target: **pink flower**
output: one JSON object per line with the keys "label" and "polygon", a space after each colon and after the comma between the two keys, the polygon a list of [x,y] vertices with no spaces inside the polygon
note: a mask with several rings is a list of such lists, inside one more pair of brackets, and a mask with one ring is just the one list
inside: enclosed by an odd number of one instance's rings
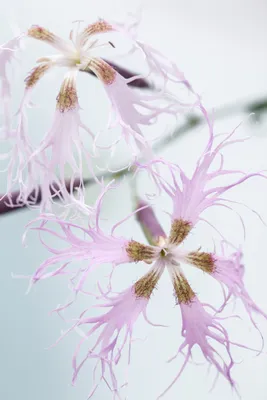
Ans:
{"label": "pink flower", "polygon": [[[17,115],[18,121],[8,167],[8,180],[6,196],[10,198],[10,202],[12,207],[11,192],[15,186],[19,186],[20,194],[17,203],[31,205],[39,191],[39,186],[42,193],[41,211],[51,211],[50,201],[58,194],[66,202],[75,202],[74,193],[74,186],[70,184],[70,195],[66,189],[64,181],[64,171],[70,165],[72,175],[71,179],[81,182],[79,189],[82,197],[83,193],[82,175],[83,176],[82,160],[86,159],[86,164],[92,174],[90,153],[85,147],[80,136],[80,129],[84,130],[94,139],[94,143],[98,148],[97,139],[98,135],[94,136],[86,126],[80,120],[79,112],[78,95],[76,89],[76,76],[78,72],[93,72],[103,84],[107,95],[111,102],[111,113],[108,125],[108,130],[114,126],[120,126],[122,135],[128,145],[134,159],[141,154],[149,161],[154,158],[149,141],[144,135],[142,127],[155,123],[159,115],[165,113],[177,117],[177,111],[188,107],[163,90],[149,95],[140,93],[131,89],[128,85],[131,81],[138,79],[138,76],[127,79],[123,78],[113,67],[101,58],[95,56],[94,52],[100,45],[95,35],[118,31],[116,27],[103,20],[100,20],[79,31],[79,25],[76,33],[71,32],[69,41],[64,40],[45,28],[35,25],[31,26],[24,36],[46,43],[58,51],[58,55],[38,58],[36,66],[30,71],[25,80],[25,92]],[[51,128],[43,139],[38,148],[33,147],[28,137],[26,111],[30,103],[32,92],[37,84],[54,67],[67,68],[68,72],[64,80],[57,98],[57,108]],[[4,50],[0,72],[4,89],[7,85],[6,65],[13,53],[11,48]],[[10,47],[15,47],[19,44],[14,40],[10,42]],[[9,97],[9,89],[5,89],[4,99]],[[114,147],[121,138],[117,138],[116,142],[106,148]],[[110,41],[103,44],[110,46]],[[6,111],[6,121],[8,116]]]}
{"label": "pink flower", "polygon": [[[8,165],[8,174],[7,197],[14,185],[19,185],[20,194],[17,200],[18,203],[31,205],[31,200],[38,195],[40,184],[43,200],[41,206],[42,211],[50,208],[49,203],[53,196],[60,194],[66,203],[73,199],[73,184],[70,185],[71,192],[69,196],[64,183],[65,179],[64,175],[66,166],[70,166],[72,171],[72,180],[81,180],[80,190],[83,190],[82,177],[82,156],[84,156],[91,172],[90,155],[85,149],[81,140],[79,130],[83,129],[92,136],[92,134],[80,120],[79,113],[78,97],[76,91],[76,72],[87,68],[89,54],[96,41],[92,41],[92,35],[112,30],[111,26],[102,20],[86,27],[75,39],[71,33],[71,41],[65,41],[44,28],[37,26],[32,26],[28,31],[26,36],[45,42],[58,50],[61,54],[57,56],[39,58],[38,64],[30,73],[25,80],[25,92],[18,113],[18,123],[15,135],[15,141],[10,154],[10,161]],[[68,67],[69,71],[61,87],[57,100],[57,108],[52,127],[37,149],[33,148],[28,138],[26,112],[32,91],[41,78],[54,66]],[[12,49],[5,49],[4,56],[0,65],[2,80],[7,83],[5,65],[11,57]],[[18,39],[11,41],[13,47],[18,46]]]}
{"label": "pink flower", "polygon": [[[83,284],[93,267],[98,267],[107,262],[114,264],[143,261],[148,264],[152,264],[150,270],[131,287],[111,298],[101,289],[101,297],[109,301],[102,306],[111,308],[108,312],[96,317],[85,317],[83,313],[77,321],[68,331],[90,324],[93,325],[80,342],[75,352],[73,363],[74,372],[73,381],[88,358],[97,358],[97,365],[101,364],[101,378],[119,398],[120,386],[117,381],[115,369],[128,338],[131,344],[132,327],[140,314],[146,315],[146,308],[149,300],[165,268],[170,272],[175,298],[181,309],[183,323],[182,334],[185,340],[172,360],[185,351],[185,360],[176,377],[160,397],[164,395],[178,379],[192,356],[192,350],[195,345],[199,345],[202,352],[208,363],[212,364],[220,374],[224,376],[235,389],[235,385],[231,373],[234,363],[231,351],[232,345],[250,349],[245,345],[232,342],[223,326],[223,318],[219,317],[218,313],[225,308],[231,296],[241,299],[253,323],[252,312],[256,312],[267,318],[266,314],[252,301],[245,288],[243,278],[243,268],[239,261],[241,253],[237,252],[229,256],[203,252],[199,250],[191,251],[184,247],[184,243],[192,229],[193,224],[180,218],[172,221],[170,232],[167,236],[158,222],[154,213],[150,206],[145,201],[138,201],[139,213],[136,209],[138,220],[148,233],[149,240],[152,245],[143,244],[132,239],[119,238],[114,236],[114,230],[118,224],[112,229],[111,235],[107,235],[102,232],[98,225],[101,202],[99,203],[96,226],[85,229],[73,224],[50,217],[46,219],[38,230],[52,234],[66,241],[70,246],[66,249],[59,251],[46,246],[54,255],[40,266],[33,278],[34,280],[65,273],[65,267],[70,261],[88,260],[88,267],[79,271],[79,277],[75,287],[76,292],[82,290]],[[228,292],[221,310],[216,310],[210,305],[204,305],[200,303],[188,282],[182,268],[181,264],[190,264],[217,279]],[[81,348],[87,337],[102,329],[93,347],[89,349],[85,358],[77,365],[77,358]],[[63,231],[63,235],[46,228],[46,221],[56,222]],[[63,263],[60,267],[50,274],[46,272],[47,267],[58,263]],[[73,228],[81,230],[86,236],[82,239],[73,232]],[[118,339],[123,328],[126,329],[122,344],[118,345]],[[222,353],[213,347],[212,341],[221,347]],[[99,382],[93,388],[91,395],[95,392]],[[60,312],[63,307],[59,307],[56,311]],[[207,307],[211,309],[211,313],[207,312]],[[222,354],[226,353],[226,359]]]}

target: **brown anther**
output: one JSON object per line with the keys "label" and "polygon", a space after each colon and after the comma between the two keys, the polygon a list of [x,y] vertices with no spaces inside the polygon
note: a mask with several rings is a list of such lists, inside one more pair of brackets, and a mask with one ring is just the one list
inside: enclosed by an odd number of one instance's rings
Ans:
{"label": "brown anther", "polygon": [[41,57],[37,59],[36,62],[39,63],[47,62],[51,62],[51,58],[47,57]]}
{"label": "brown anther", "polygon": [[112,25],[107,22],[103,20],[100,20],[96,22],[87,26],[83,32],[82,35],[84,36],[85,40],[90,36],[95,34],[108,32],[113,30],[113,29]]}
{"label": "brown anther", "polygon": [[73,109],[77,106],[78,102],[78,98],[76,89],[75,85],[73,81],[69,79],[65,79],[60,89],[60,91],[56,99],[57,99],[57,109],[62,113]]}
{"label": "brown anther", "polygon": [[32,69],[29,74],[25,79],[24,81],[27,89],[31,88],[36,85],[36,83],[40,80],[50,67],[51,65],[47,63],[43,64],[42,64]]}
{"label": "brown anther", "polygon": [[87,68],[91,69],[104,84],[109,85],[113,83],[114,81],[116,76],[116,72],[109,64],[104,61],[100,59],[95,58],[90,61],[90,62],[87,67]]}
{"label": "brown anther", "polygon": [[151,271],[136,282],[134,286],[134,289],[136,297],[141,297],[149,299],[160,277],[160,275],[158,271]]}
{"label": "brown anther", "polygon": [[188,254],[186,258],[187,258],[188,262],[192,264],[203,271],[209,273],[213,273],[215,269],[215,260],[212,254],[204,252],[200,252],[196,251],[198,252],[192,252]]}
{"label": "brown anther", "polygon": [[54,43],[56,38],[54,34],[48,30],[44,28],[37,25],[34,25],[28,30],[27,35],[38,40],[45,41],[45,42]]}
{"label": "brown anther", "polygon": [[190,222],[182,220],[183,219],[177,219],[173,221],[169,238],[169,243],[172,244],[178,245],[183,242],[183,241],[187,236],[192,228],[192,224]]}
{"label": "brown anther", "polygon": [[133,241],[130,241],[126,249],[126,251],[130,258],[135,262],[144,261],[148,263],[152,263],[151,262],[155,256],[155,250],[152,246],[144,245],[136,241],[132,240]]}
{"label": "brown anther", "polygon": [[177,274],[177,273],[173,275],[173,281],[174,293],[178,303],[181,304],[189,304],[195,296],[195,294],[185,276],[181,273]]}

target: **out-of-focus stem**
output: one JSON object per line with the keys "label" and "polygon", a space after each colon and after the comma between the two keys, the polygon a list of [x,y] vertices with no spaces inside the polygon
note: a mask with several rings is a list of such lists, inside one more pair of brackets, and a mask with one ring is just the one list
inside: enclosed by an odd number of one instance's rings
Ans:
{"label": "out-of-focus stem", "polygon": [[[244,113],[244,114],[253,113],[255,118],[260,119],[264,113],[267,113],[267,98],[263,98],[252,102],[244,102],[240,104],[228,105],[214,112],[214,119],[216,120],[225,118],[232,115]],[[178,127],[176,129],[161,140],[155,145],[154,149],[155,153],[160,151],[167,147],[177,139],[183,135],[189,132],[193,129],[200,126],[205,123],[204,118],[194,114],[190,114],[185,123]],[[0,202],[0,215],[2,215],[12,211],[19,210],[27,206],[21,204],[10,207],[8,199],[4,197]],[[133,170],[126,168],[121,170],[118,167],[119,173],[110,173],[108,172],[99,176],[99,180],[102,177],[109,179],[120,178],[133,173]],[[95,183],[95,179],[84,179],[83,185],[87,187]],[[14,192],[11,194],[12,202],[15,203],[18,196],[18,192]],[[38,196],[36,198],[36,204],[40,203],[41,199],[41,194],[39,190]],[[68,186],[68,182],[66,182],[66,186]]]}

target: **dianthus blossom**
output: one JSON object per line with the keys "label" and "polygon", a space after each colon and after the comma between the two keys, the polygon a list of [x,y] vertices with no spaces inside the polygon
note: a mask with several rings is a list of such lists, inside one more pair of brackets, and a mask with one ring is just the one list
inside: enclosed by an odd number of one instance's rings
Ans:
{"label": "dianthus blossom", "polygon": [[[256,351],[240,341],[234,341],[225,326],[223,312],[232,300],[241,301],[253,326],[258,329],[255,319],[256,314],[267,319],[267,313],[254,302],[245,285],[244,250],[239,240],[238,246],[226,239],[204,214],[213,207],[231,209],[236,202],[227,198],[227,193],[252,178],[266,179],[265,171],[246,173],[240,170],[225,169],[224,148],[243,141],[234,137],[236,130],[226,135],[215,135],[213,123],[200,98],[179,68],[156,49],[137,38],[138,18],[129,24],[122,24],[100,20],[81,29],[79,22],[76,30],[71,31],[69,40],[62,39],[44,27],[33,25],[25,33],[0,46],[0,78],[4,117],[3,127],[4,137],[12,142],[7,169],[7,198],[12,206],[12,191],[15,186],[20,187],[16,203],[23,205],[35,204],[41,191],[41,214],[26,227],[38,232],[41,243],[51,255],[41,263],[30,279],[30,287],[40,281],[57,277],[68,277],[71,300],[53,310],[60,315],[83,295],[96,296],[98,316],[89,307],[77,317],[68,321],[68,329],[57,341],[74,331],[81,335],[72,359],[73,373],[72,382],[75,383],[81,369],[88,360],[95,361],[93,383],[88,399],[94,395],[100,383],[106,384],[115,398],[122,399],[121,392],[128,382],[120,382],[117,371],[125,352],[130,369],[133,335],[137,320],[142,318],[151,325],[163,328],[163,324],[151,322],[147,312],[163,274],[168,273],[176,305],[181,317],[181,344],[174,344],[174,354],[167,362],[183,357],[183,361],[168,386],[157,398],[162,398],[178,380],[193,356],[193,349],[198,346],[206,362],[236,390],[236,383],[232,374],[235,363],[232,350],[234,346]],[[192,175],[186,174],[178,159],[173,163],[164,158],[156,157],[145,130],[149,125],[155,125],[161,115],[166,114],[175,118],[193,108],[198,112],[208,128],[209,136],[205,149],[198,157]],[[113,180],[108,183],[94,174],[97,150],[109,149],[111,153],[122,138],[130,151],[129,167],[133,173],[130,183],[137,200],[133,212],[107,230],[102,225],[101,216],[103,201],[108,191],[118,189]],[[77,76],[79,72],[94,74],[103,87],[111,105],[109,119],[104,131],[108,136],[114,127],[119,128],[120,133],[114,143],[100,146],[98,139],[103,132],[93,132],[81,119]],[[29,138],[26,109],[31,105],[32,94],[38,82],[55,67],[66,68],[56,99],[54,116],[50,127],[37,146],[33,146]],[[23,40],[31,38],[47,44],[57,51],[57,55],[41,57],[25,79],[25,90],[16,118],[15,130],[10,115],[11,84],[7,70]],[[127,78],[118,72],[113,63],[96,55],[95,49],[107,47],[114,49],[113,34],[120,35],[130,41],[131,46],[126,55],[140,51],[148,69],[147,75],[135,75]],[[141,169],[147,171],[158,189],[158,201],[167,196],[172,205],[167,211],[171,221],[167,229],[159,222],[152,204],[139,195],[135,182]],[[189,282],[187,275],[188,264],[220,283],[223,298],[219,308],[203,302],[197,292],[197,282]],[[220,236],[220,244],[209,251],[202,251],[200,239],[198,248],[190,248],[187,239],[201,220],[210,225]],[[118,292],[113,291],[113,274],[117,267],[123,264],[125,268],[133,268],[139,262],[147,269],[144,274],[135,278],[131,285]],[[144,243],[128,234],[121,236],[116,234],[118,226],[134,215],[148,241]],[[79,222],[52,213],[53,198],[60,198],[67,210],[83,213],[88,222],[86,226]],[[112,265],[106,290],[97,281],[98,293],[88,293],[86,284],[94,280],[94,272],[102,270],[104,264]],[[85,204],[84,181],[85,171],[99,186],[100,193],[94,205]],[[182,102],[169,89],[169,83],[186,89],[193,97],[193,101]],[[146,85],[150,92],[145,93],[130,87],[134,80],[160,78],[154,85]],[[91,138],[92,146],[88,148],[81,136],[85,133]],[[144,188],[148,200],[154,195]],[[163,175],[162,168],[167,168],[167,176]],[[71,177],[66,182],[66,171]],[[95,375],[100,369],[99,380]],[[109,39],[101,43],[103,37]],[[122,199],[118,198],[118,208]]]}
{"label": "dianthus blossom", "polygon": [[[77,30],[71,31],[69,40],[65,40],[43,27],[34,24],[22,35],[13,39],[0,47],[0,76],[4,106],[4,130],[7,137],[11,137],[12,148],[9,154],[9,162],[7,168],[8,180],[6,193],[12,206],[11,192],[15,187],[19,186],[19,195],[15,205],[33,205],[41,189],[41,211],[51,211],[50,203],[56,197],[60,196],[66,204],[74,200],[75,194],[84,192],[83,181],[84,172],[95,177],[93,165],[96,149],[110,149],[111,153],[118,142],[123,138],[130,150],[129,166],[137,157],[145,157],[148,161],[154,158],[150,142],[142,129],[155,123],[161,114],[170,114],[176,119],[179,112],[193,105],[181,102],[166,90],[153,90],[147,95],[128,86],[141,76],[124,77],[109,63],[105,59],[96,56],[96,50],[107,47],[115,47],[111,41],[101,41],[102,37],[116,34],[126,38],[128,36],[119,28],[104,20],[100,20],[81,29],[79,22]],[[113,144],[105,146],[98,145],[98,138],[104,131],[92,132],[81,119],[76,79],[78,72],[87,72],[95,75],[103,86],[111,105],[110,115],[104,132],[109,136],[110,130],[116,127],[120,129],[120,134]],[[54,68],[68,69],[57,96],[54,116],[51,126],[38,146],[33,145],[29,137],[27,122],[27,109],[30,105],[33,92],[37,84]],[[20,41],[32,39],[45,43],[57,51],[57,55],[40,57],[37,61],[37,65],[31,70],[25,80],[25,91],[18,111],[16,128],[11,127],[10,112],[11,81],[8,77],[7,69],[20,45]],[[70,174],[71,184],[66,188],[65,177],[66,173]],[[91,137],[91,148],[83,139],[84,134]],[[149,67],[149,55],[145,61]],[[138,44],[133,41],[136,48]]]}
{"label": "dianthus blossom", "polygon": [[[182,328],[181,333],[184,340],[170,361],[175,360],[179,354],[184,356],[184,361],[170,385],[159,397],[164,395],[178,379],[192,356],[192,349],[198,345],[208,363],[214,366],[218,373],[225,377],[232,387],[237,388],[232,375],[232,369],[235,364],[231,350],[233,346],[249,348],[246,344],[233,342],[223,323],[223,318],[219,316],[232,298],[241,300],[254,326],[257,327],[253,315],[258,314],[267,319],[267,314],[257,306],[247,291],[244,281],[244,266],[242,262],[242,250],[221,238],[221,251],[204,252],[200,249],[189,249],[185,241],[200,220],[208,222],[203,216],[206,210],[214,206],[223,206],[227,201],[224,194],[252,177],[266,177],[263,173],[245,173],[224,168],[222,149],[236,142],[233,138],[234,131],[214,146],[215,138],[212,130],[204,152],[200,157],[192,177],[188,177],[179,166],[159,160],[153,162],[158,165],[168,165],[172,181],[164,179],[157,172],[157,182],[172,200],[173,208],[170,213],[171,223],[168,235],[158,221],[151,206],[142,200],[137,203],[137,218],[148,239],[148,244],[141,243],[130,237],[119,237],[115,236],[116,224],[109,234],[105,234],[99,226],[100,202],[97,214],[96,225],[85,229],[78,225],[47,216],[40,216],[41,224],[36,229],[54,235],[67,243],[67,248],[58,251],[45,244],[52,256],[43,263],[32,277],[32,284],[41,279],[71,272],[72,283],[75,274],[76,283],[72,288],[76,293],[83,290],[83,285],[95,268],[101,268],[101,264],[108,263],[113,265],[143,262],[150,265],[150,269],[132,285],[121,293],[112,295],[101,291],[100,295],[106,302],[100,306],[109,309],[98,316],[90,317],[90,308],[83,313],[69,330],[89,326],[75,351],[73,362],[73,382],[75,382],[79,371],[89,358],[96,358],[96,365],[101,365],[101,377],[119,397],[120,387],[116,377],[115,368],[127,343],[131,349],[132,330],[137,319],[142,315],[147,319],[147,306],[162,274],[167,271],[170,276],[176,302],[179,306],[182,318]],[[216,310],[214,306],[202,303],[186,277],[186,265],[194,266],[218,281],[223,289],[224,300],[220,308]],[[87,339],[95,332],[100,332],[94,346],[88,349],[86,357],[78,362],[79,355],[81,348],[87,345]],[[84,269],[68,270],[70,264],[86,259],[87,265]],[[214,179],[223,175],[230,175],[232,183],[219,185]],[[61,234],[46,226],[52,222],[61,228]],[[218,157],[222,161],[215,170],[213,164]],[[79,239],[78,230],[84,231],[84,240]],[[91,395],[95,392],[99,382],[94,385]],[[236,180],[231,178],[237,174]],[[53,266],[53,271],[47,272]],[[59,306],[58,313],[63,308]]]}

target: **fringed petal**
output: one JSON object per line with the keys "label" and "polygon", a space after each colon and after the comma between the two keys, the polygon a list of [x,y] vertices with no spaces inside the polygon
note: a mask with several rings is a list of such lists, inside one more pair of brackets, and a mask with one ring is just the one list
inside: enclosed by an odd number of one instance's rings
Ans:
{"label": "fringed petal", "polygon": [[[158,261],[152,267],[148,273],[140,279],[132,286],[123,292],[113,297],[102,296],[106,299],[106,303],[100,306],[111,309],[100,316],[89,318],[85,317],[85,311],[72,329],[83,326],[92,325],[91,329],[84,334],[84,337],[77,346],[73,359],[73,366],[74,370],[73,377],[73,383],[76,381],[78,373],[86,361],[91,358],[98,358],[101,363],[101,376],[100,380],[108,380],[112,391],[119,395],[119,388],[114,368],[120,360],[123,351],[128,342],[128,368],[130,363],[132,336],[134,325],[141,313],[148,322],[146,311],[149,299],[164,269],[164,262]],[[91,335],[100,330],[99,335],[95,342],[94,346],[88,351],[84,359],[78,365],[77,358],[82,346]],[[162,327],[164,325],[157,325]]]}
{"label": "fringed petal", "polygon": [[[198,159],[196,168],[191,178],[188,177],[180,167],[171,164],[162,160],[155,160],[155,164],[163,164],[168,165],[172,178],[172,184],[169,183],[162,179],[161,186],[171,198],[173,203],[172,219],[177,221],[181,219],[188,222],[193,226],[200,220],[200,215],[208,208],[214,206],[221,206],[230,208],[223,203],[228,200],[221,197],[222,194],[239,185],[251,178],[256,177],[262,177],[266,179],[266,175],[262,172],[258,172],[246,174],[245,172],[238,170],[228,170],[224,168],[224,159],[222,154],[220,153],[223,148],[234,143],[246,141],[246,139],[232,140],[235,130],[232,132],[217,145],[215,147],[214,142],[217,136],[214,136],[212,124],[206,114],[207,121],[210,127],[210,137],[205,150],[200,158]],[[215,179],[227,175],[234,182],[230,184],[222,184],[220,187],[213,183]],[[220,157],[220,164],[215,171],[210,171],[216,157]],[[150,164],[149,171],[155,174]],[[205,113],[203,106],[199,107],[203,109],[203,113]],[[157,175],[157,181],[161,180]],[[234,178],[239,175],[241,177]]]}
{"label": "fringed petal", "polygon": [[11,84],[8,75],[7,67],[16,59],[16,54],[20,48],[21,42],[23,34],[12,39],[0,46],[0,86],[1,84],[0,98],[3,108],[3,126],[4,138],[8,138],[12,137],[11,116],[10,104],[11,100]]}
{"label": "fringed petal", "polygon": [[[111,102],[112,107],[108,126],[108,130],[117,126],[121,128],[121,135],[129,146],[134,159],[141,151],[141,155],[145,156],[149,159],[153,158],[153,154],[150,147],[149,140],[144,137],[141,126],[148,126],[155,123],[160,115],[165,113],[177,117],[177,113],[181,106],[177,100],[167,94],[158,94],[144,95],[130,88],[127,84],[134,78],[126,79],[119,74],[108,64],[102,60],[98,59],[92,59],[88,65],[95,73],[103,83],[106,92]],[[161,106],[157,105],[158,100],[164,101],[165,105]]]}
{"label": "fringed petal", "polygon": [[[83,285],[87,277],[94,268],[99,266],[104,263],[109,263],[116,265],[133,261],[126,250],[130,242],[126,239],[105,234],[98,228],[89,227],[88,229],[83,228],[76,224],[61,220],[53,216],[43,215],[30,224],[39,223],[36,228],[31,227],[31,229],[39,231],[40,239],[42,243],[53,256],[44,261],[36,271],[32,278],[32,283],[52,276],[69,274],[72,286],[75,292],[82,290]],[[41,234],[47,234],[55,237],[66,243],[66,247],[60,250],[47,245]],[[77,273],[77,267],[75,270],[69,269],[70,265],[74,262],[79,262],[82,261],[87,261],[87,267],[82,264]],[[54,227],[61,228],[59,234]],[[62,262],[65,268],[58,267]],[[55,268],[50,272],[51,268]]]}
{"label": "fringed petal", "polygon": [[[253,300],[246,289],[244,281],[244,275],[245,269],[242,263],[242,253],[240,250],[233,253],[227,257],[224,253],[222,256],[216,255],[213,256],[215,261],[214,264],[214,268],[210,275],[225,286],[228,291],[227,295],[225,296],[225,300],[219,311],[222,311],[228,303],[228,302],[233,296],[235,300],[240,299],[242,302],[248,314],[250,319],[254,326],[259,332],[262,339],[262,346],[264,343],[263,336],[258,327],[254,319],[254,314],[258,314],[262,316],[267,320],[267,313],[262,310]],[[224,252],[224,248],[222,247],[222,248]]]}
{"label": "fringed petal", "polygon": [[[184,339],[176,354],[168,362],[172,361],[180,354],[184,355],[185,359],[181,368],[169,387],[157,398],[160,399],[167,393],[180,377],[186,366],[192,357],[192,349],[197,345],[199,346],[205,359],[216,368],[217,372],[223,375],[228,381],[232,387],[235,387],[235,383],[231,375],[231,371],[234,364],[230,349],[231,342],[229,339],[227,331],[220,323],[220,319],[206,311],[205,308],[195,296],[190,303],[180,303],[180,307],[182,315],[182,335]],[[226,361],[218,352],[217,347],[219,344],[226,353]]]}

